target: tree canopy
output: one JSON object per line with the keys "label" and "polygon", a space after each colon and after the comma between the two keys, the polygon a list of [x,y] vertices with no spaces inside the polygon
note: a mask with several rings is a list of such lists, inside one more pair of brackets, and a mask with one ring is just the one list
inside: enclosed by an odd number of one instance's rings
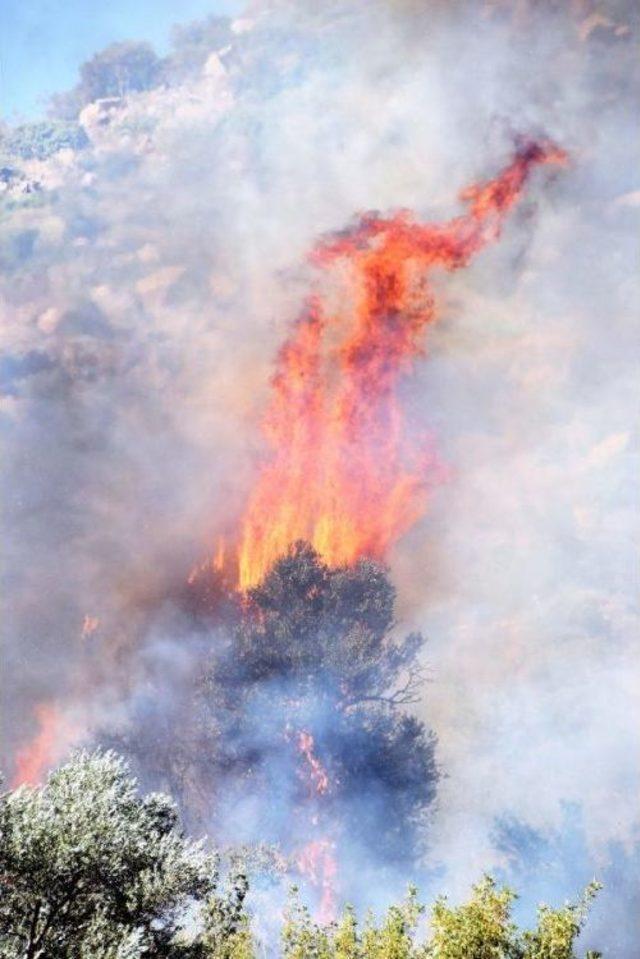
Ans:
{"label": "tree canopy", "polygon": [[22,787],[1,797],[0,804],[0,952],[4,959],[76,959],[179,955],[177,941],[188,907],[214,893],[217,875],[215,858],[181,834],[175,804],[165,796],[154,794],[141,797],[124,761],[111,753],[81,753],[55,772],[42,787]]}
{"label": "tree canopy", "polygon": [[[416,890],[411,887],[404,902],[390,907],[378,923],[370,914],[362,925],[352,907],[347,907],[338,921],[329,925],[319,925],[294,894],[282,933],[283,959],[446,959],[576,959],[574,947],[587,916],[589,906],[600,886],[594,882],[586,889],[582,901],[555,910],[545,906],[539,909],[537,926],[532,930],[520,930],[512,920],[511,909],[516,894],[507,887],[500,888],[490,876],[485,876],[473,889],[469,900],[456,907],[449,906],[445,898],[438,899],[431,910],[428,923],[421,922],[427,910],[418,900]],[[600,953],[588,952],[585,959],[599,959]]]}
{"label": "tree canopy", "polygon": [[99,99],[125,96],[129,94],[151,89],[160,83],[162,76],[162,62],[149,43],[136,41],[125,41],[110,44],[81,65],[79,82],[70,90],[56,95],[51,100],[51,111],[54,116],[69,120],[74,119],[85,105]]}
{"label": "tree canopy", "polygon": [[[383,566],[365,559],[347,568],[329,568],[309,544],[300,542],[276,563],[262,582],[245,596],[225,590],[209,567],[189,585],[187,595],[175,599],[182,617],[174,628],[184,630],[181,649],[194,648],[193,667],[173,683],[171,696],[150,695],[121,734],[106,741],[132,758],[145,784],[175,793],[191,825],[205,826],[222,840],[230,827],[240,831],[239,841],[277,843],[285,855],[295,855],[307,837],[307,819],[317,819],[319,838],[349,836],[359,867],[417,863],[424,852],[428,814],[438,783],[435,737],[410,709],[423,682],[422,635],[399,635],[395,621],[395,591]],[[319,795],[313,784],[312,762],[327,780]],[[249,805],[255,813],[238,821],[238,810]]]}
{"label": "tree canopy", "polygon": [[[424,641],[422,635],[396,636],[394,615],[395,591],[384,568],[365,559],[352,567],[329,568],[307,543],[298,543],[275,564],[262,583],[250,591],[235,625],[213,651],[200,693],[204,726],[214,734],[207,760],[224,773],[226,791],[253,791],[257,797],[276,794],[292,796],[292,808],[284,808],[281,820],[270,816],[263,839],[288,845],[295,841],[296,819],[306,816],[307,799],[318,804],[318,814],[334,835],[347,834],[368,861],[405,862],[419,858],[425,838],[425,816],[435,795],[438,774],[435,756],[435,738],[408,709],[423,678],[419,657]],[[301,734],[308,736],[314,756],[328,778],[324,796],[304,798],[309,787],[299,746]]]}
{"label": "tree canopy", "polygon": [[[436,901],[425,924],[425,909],[411,887],[405,900],[376,919],[370,913],[362,923],[355,910],[348,905],[334,922],[317,922],[294,887],[281,929],[280,944],[257,940],[248,903],[249,881],[242,869],[231,870],[222,889],[218,883],[218,859],[181,834],[173,801],[159,794],[141,795],[123,760],[109,752],[79,753],[53,773],[42,787],[21,787],[0,797],[0,953],[4,959],[256,959],[266,954],[287,959],[576,959],[575,946],[599,884],[590,884],[580,902],[555,909],[542,905],[534,930],[520,930],[512,920],[513,891],[500,887],[488,876],[475,886],[469,901],[453,907],[443,897]],[[588,953],[586,959],[598,959],[598,953]]]}
{"label": "tree canopy", "polygon": [[65,148],[77,150],[86,147],[89,141],[83,129],[76,122],[60,120],[49,120],[20,125],[14,128],[7,128],[0,136],[0,155],[10,158],[19,158],[25,160],[37,159],[44,160]]}

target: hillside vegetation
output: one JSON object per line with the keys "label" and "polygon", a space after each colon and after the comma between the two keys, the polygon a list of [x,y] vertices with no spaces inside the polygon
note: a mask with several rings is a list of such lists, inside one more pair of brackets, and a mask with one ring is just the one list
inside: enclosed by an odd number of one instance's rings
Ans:
{"label": "hillside vegetation", "polygon": [[220,859],[183,835],[173,801],[161,794],[140,795],[124,761],[111,752],[79,752],[40,787],[24,786],[3,795],[0,801],[0,948],[3,959],[134,959],[153,957],[201,959],[255,959],[266,954],[288,959],[573,959],[575,943],[598,885],[590,885],[579,903],[558,908],[541,907],[535,930],[518,930],[510,915],[515,893],[486,876],[474,887],[470,901],[454,907],[441,897],[432,907],[424,924],[425,911],[412,888],[402,904],[391,906],[382,918],[367,917],[362,922],[348,906],[334,923],[317,924],[294,888],[282,924],[280,945],[261,942],[251,932],[250,881],[236,861],[222,881]]}

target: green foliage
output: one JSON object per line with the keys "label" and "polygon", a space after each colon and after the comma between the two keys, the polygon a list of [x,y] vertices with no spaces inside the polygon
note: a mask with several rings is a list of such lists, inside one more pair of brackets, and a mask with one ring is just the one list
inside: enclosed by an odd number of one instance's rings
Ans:
{"label": "green foliage", "polygon": [[[587,918],[590,906],[602,886],[594,880],[586,889],[580,902],[555,910],[545,905],[539,907],[538,924],[536,931],[524,933],[524,959],[574,959],[573,945]],[[598,959],[599,953],[589,952],[586,959]]]}
{"label": "green foliage", "polygon": [[333,936],[334,930],[331,926],[325,927],[314,922],[306,906],[299,901],[297,888],[293,886],[282,932],[282,949],[283,959],[328,959],[332,954]]}
{"label": "green foliage", "polygon": [[425,909],[417,901],[416,889],[411,888],[403,904],[390,907],[380,923],[376,923],[371,914],[367,917],[361,931],[354,909],[347,906],[338,922],[323,927],[313,921],[307,909],[300,903],[294,888],[282,935],[283,959],[305,959],[310,956],[316,959],[417,959],[425,954],[424,947],[415,940],[419,920]]}
{"label": "green foliage", "polygon": [[445,898],[437,899],[432,911],[432,936],[427,954],[438,959],[494,959],[515,956],[514,948],[516,929],[510,920],[511,908],[515,895],[509,888],[498,889],[491,878],[487,877],[473,888],[473,896],[470,901],[456,908],[449,907]]}
{"label": "green foliage", "polygon": [[422,950],[415,940],[416,927],[423,908],[417,901],[416,891],[411,889],[405,902],[400,906],[391,906],[384,920],[379,927],[370,919],[363,933],[361,956],[365,959],[411,959],[415,956],[419,956]]}
{"label": "green foliage", "polygon": [[[499,889],[491,877],[486,877],[474,887],[470,901],[457,907],[450,907],[445,898],[440,898],[433,907],[431,921],[431,935],[424,955],[430,959],[575,959],[574,944],[586,918],[589,906],[600,886],[593,882],[587,889],[581,902],[554,910],[544,906],[539,909],[538,925],[535,930],[520,932],[511,920],[511,911],[515,893],[506,887]],[[597,955],[592,953],[586,959],[597,959]]]}
{"label": "green foliage", "polygon": [[416,889],[410,888],[406,900],[401,904],[390,908],[380,923],[376,923],[372,915],[368,916],[361,931],[354,909],[346,907],[341,917],[337,922],[322,926],[313,921],[306,907],[301,904],[294,888],[282,935],[282,949],[283,959],[389,959],[418,959],[425,954],[424,947],[417,942],[416,934],[419,920],[425,909],[417,901]]}
{"label": "green foliage", "polygon": [[0,141],[0,152],[7,158],[18,157],[24,160],[36,159],[43,160],[65,148],[70,148],[76,150],[84,148],[88,143],[88,139],[83,129],[77,123],[63,120],[51,120],[25,124],[5,131]]}
{"label": "green foliage", "polygon": [[[473,890],[471,900],[457,907],[449,907],[444,897],[436,901],[431,913],[428,934],[419,936],[419,921],[425,910],[418,901],[415,889],[411,888],[403,904],[391,907],[379,924],[369,915],[361,931],[353,909],[347,906],[338,922],[323,926],[314,922],[306,908],[300,902],[294,888],[282,935],[282,959],[575,959],[574,944],[586,918],[589,905],[599,888],[597,883],[589,885],[581,903],[554,910],[541,906],[537,928],[532,931],[520,932],[510,918],[515,895],[509,888],[498,888],[490,877],[485,877]],[[585,959],[598,959],[599,954],[590,952]]]}
{"label": "green foliage", "polygon": [[105,97],[120,97],[132,92],[137,92],[149,89],[156,85],[160,76],[160,61],[150,44],[142,42],[125,41],[111,44],[82,65],[80,72],[80,89],[86,103]]}
{"label": "green foliage", "polygon": [[141,798],[124,762],[112,753],[80,753],[50,776],[44,787],[23,787],[2,797],[0,805],[0,879],[3,894],[0,904],[0,953],[4,959],[46,957],[50,959],[127,959],[138,955],[167,956],[183,955],[176,942],[186,910],[192,903],[202,901],[214,891],[217,876],[215,859],[203,853],[201,846],[186,840],[179,830],[175,805],[167,798],[155,793]]}
{"label": "green foliage", "polygon": [[253,959],[256,954],[254,942],[245,908],[245,902],[249,887],[246,875],[239,871],[229,878],[225,895],[211,898],[204,911],[203,918],[204,927],[200,940],[203,955],[210,959]]}
{"label": "green foliage", "polygon": [[[237,866],[219,892],[216,858],[203,852],[201,845],[186,840],[180,832],[174,803],[159,794],[140,796],[124,762],[112,753],[80,753],[51,775],[43,787],[22,787],[0,797],[0,955],[5,959],[237,959],[253,959],[263,954],[253,935],[246,905],[249,886],[246,872]],[[580,902],[557,909],[541,906],[535,930],[520,931],[512,921],[511,912],[515,894],[486,877],[474,889],[469,901],[453,908],[441,897],[433,906],[428,926],[420,923],[425,911],[412,887],[403,903],[391,906],[378,922],[370,913],[361,924],[352,908],[347,906],[337,921],[326,924],[316,922],[293,888],[281,933],[281,959],[576,959],[575,944],[600,884],[591,883]],[[600,953],[589,952],[586,959],[600,959]],[[190,911],[191,931],[184,929]]]}
{"label": "green foliage", "polygon": [[73,89],[53,97],[51,103],[51,112],[55,116],[67,119],[73,119],[85,105],[99,99],[125,96],[130,93],[152,89],[162,81],[162,60],[158,57],[150,44],[143,42],[125,41],[112,44],[96,54],[80,67],[80,80]]}

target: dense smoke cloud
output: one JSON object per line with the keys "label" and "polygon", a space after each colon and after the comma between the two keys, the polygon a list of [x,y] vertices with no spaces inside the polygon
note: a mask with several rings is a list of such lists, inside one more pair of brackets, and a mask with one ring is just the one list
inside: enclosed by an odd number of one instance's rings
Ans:
{"label": "dense smoke cloud", "polygon": [[[616,896],[628,904],[618,939],[596,912],[594,937],[624,959],[632,955],[630,872],[638,840],[637,702],[633,640],[638,624],[631,543],[638,515],[633,479],[638,461],[628,417],[635,395],[634,315],[639,296],[632,266],[638,193],[632,120],[634,15],[627,5],[369,3],[261,5],[229,28],[228,43],[179,83],[86,107],[81,117],[91,147],[23,162],[2,198],[9,215],[2,229],[5,669],[5,766],[34,731],[32,704],[65,702],[68,726],[115,724],[144,698],[148,657],[167,664],[164,677],[192,669],[167,625],[178,615],[170,590],[236,521],[252,481],[261,446],[256,423],[264,404],[273,356],[308,287],[305,257],[318,235],[348,223],[356,210],[411,208],[418,216],[441,219],[454,213],[456,191],[468,182],[494,172],[510,153],[514,131],[546,132],[571,153],[572,168],[523,205],[498,246],[485,252],[467,271],[438,282],[442,316],[405,398],[415,418],[435,434],[449,478],[432,496],[428,516],[396,549],[390,561],[405,621],[426,631],[431,678],[417,713],[438,733],[443,780],[430,836],[429,868],[437,871],[437,887],[457,894],[485,868],[519,869],[536,843],[541,888],[568,897],[595,872],[612,878],[600,908],[606,913]],[[132,673],[130,649],[142,634],[147,644]],[[100,621],[82,636],[86,615]],[[163,697],[179,687],[167,679]]]}

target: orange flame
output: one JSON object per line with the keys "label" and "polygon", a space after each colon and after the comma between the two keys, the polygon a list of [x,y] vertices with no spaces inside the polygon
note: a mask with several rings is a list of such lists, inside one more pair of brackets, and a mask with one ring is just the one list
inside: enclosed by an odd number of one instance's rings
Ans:
{"label": "orange flame", "polygon": [[97,630],[100,624],[100,621],[98,617],[93,617],[88,614],[86,614],[84,618],[81,633],[81,639],[85,640],[91,637]]}
{"label": "orange flame", "polygon": [[320,923],[326,924],[334,920],[336,915],[336,904],[335,883],[337,872],[337,864],[334,853],[335,847],[333,842],[326,838],[310,841],[302,850],[297,857],[297,864],[301,873],[307,877],[312,884],[320,890],[320,899],[317,918]]}
{"label": "orange flame", "polygon": [[42,781],[47,771],[62,758],[71,744],[79,738],[80,730],[58,711],[58,707],[52,703],[37,704],[34,710],[39,728],[32,740],[17,753],[11,789],[24,784],[36,785]]}
{"label": "orange flame", "polygon": [[218,543],[213,562],[213,566],[216,571],[220,572],[224,570],[226,555],[226,545],[224,537],[220,536],[218,539]]}
{"label": "orange flame", "polygon": [[[336,893],[337,861],[335,851],[335,843],[326,835],[306,843],[295,859],[299,870],[320,893],[320,900],[318,906],[318,920],[323,923],[331,922],[336,916]],[[298,732],[297,748],[306,761],[306,769],[303,773],[303,778],[308,782],[310,797],[325,797],[330,788],[330,779],[327,771],[315,753],[315,744],[313,735],[305,730]],[[312,810],[310,821],[311,827],[318,827],[319,819],[317,810]]]}
{"label": "orange flame", "polygon": [[314,749],[314,738],[308,731],[301,731],[298,735],[298,748],[307,761],[309,768],[309,774],[311,782],[313,785],[313,791],[318,795],[323,795],[327,793],[329,789],[329,777],[327,772],[319,759],[315,756]]}
{"label": "orange flame", "polygon": [[345,308],[331,307],[328,295],[313,297],[281,351],[272,385],[272,398],[262,427],[274,453],[264,465],[246,510],[241,529],[238,578],[241,590],[259,583],[271,566],[296,540],[308,540],[329,565],[349,564],[361,557],[380,558],[424,512],[427,484],[434,481],[437,463],[428,445],[418,450],[409,442],[397,386],[421,353],[423,329],[436,319],[436,305],[427,279],[434,266],[450,271],[464,267],[472,256],[500,235],[504,219],[519,197],[534,165],[566,163],[566,154],[549,142],[521,144],[513,161],[494,179],[466,188],[459,197],[469,207],[466,213],[443,224],[417,224],[406,210],[388,218],[366,213],[351,228],[320,243],[312,253],[312,261],[347,286]]}

